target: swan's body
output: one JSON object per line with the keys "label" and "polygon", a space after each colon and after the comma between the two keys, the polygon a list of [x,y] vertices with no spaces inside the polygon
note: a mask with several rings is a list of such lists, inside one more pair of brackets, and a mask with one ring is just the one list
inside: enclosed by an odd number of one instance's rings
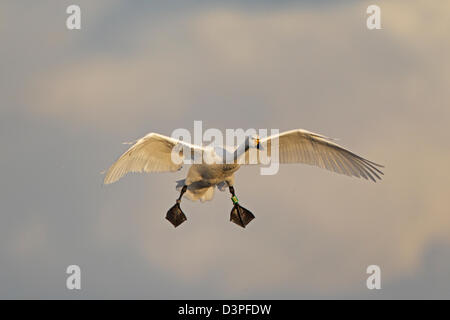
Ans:
{"label": "swan's body", "polygon": [[177,181],[177,190],[181,190],[184,185],[188,186],[186,197],[191,200],[199,200],[202,202],[214,199],[213,198],[216,185],[220,191],[225,191],[228,186],[234,186],[234,173],[240,168],[240,164],[214,164],[210,165],[206,164],[193,164],[189,169],[186,179]]}
{"label": "swan's body", "polygon": [[[379,170],[382,166],[365,159],[347,150],[331,141],[327,137],[300,129],[296,129],[262,139],[255,136],[246,138],[244,143],[235,148],[229,147],[208,147],[194,145],[175,139],[155,133],[151,133],[140,139],[119,158],[109,169],[104,180],[105,184],[113,183],[129,172],[156,172],[179,171],[186,159],[193,160],[195,155],[210,159],[207,163],[192,164],[185,179],[177,181],[177,189],[182,191],[177,203],[179,208],[179,202],[185,191],[187,197],[192,200],[208,201],[213,198],[216,185],[223,192],[228,186],[234,197],[234,174],[241,166],[250,164],[248,159],[249,149],[259,149],[260,144],[267,148],[267,155],[271,156],[271,146],[274,142],[278,147],[279,163],[302,163],[317,166],[332,171],[350,176],[361,177],[375,182],[383,173]],[[179,147],[176,153],[181,158],[174,162],[172,150]],[[257,163],[261,162],[258,157]]]}

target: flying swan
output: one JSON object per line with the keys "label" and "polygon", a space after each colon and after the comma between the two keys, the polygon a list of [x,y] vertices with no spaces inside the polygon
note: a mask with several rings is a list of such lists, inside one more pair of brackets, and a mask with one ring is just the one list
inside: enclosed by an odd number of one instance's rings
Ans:
{"label": "flying swan", "polygon": [[[231,194],[231,199],[234,205],[230,217],[231,221],[244,228],[255,217],[250,211],[239,205],[234,188],[234,173],[243,165],[263,163],[259,158],[255,161],[250,161],[249,153],[253,152],[259,155],[263,149],[267,151],[268,159],[282,163],[300,163],[312,165],[342,174],[371,180],[375,182],[384,173],[379,169],[383,166],[370,161],[355,154],[333,142],[330,138],[301,129],[296,129],[260,139],[257,135],[246,136],[245,141],[237,147],[198,146],[156,133],[150,133],[137,141],[109,168],[104,179],[104,184],[110,184],[117,181],[129,172],[175,172],[182,168],[183,163],[191,164],[186,178],[177,182],[176,189],[181,192],[175,204],[167,213],[166,217],[176,228],[187,219],[180,207],[181,199],[185,193],[190,200],[200,200],[204,202],[213,198],[216,185],[222,192],[228,187]],[[202,163],[192,162],[196,155],[200,157],[204,156],[210,160]],[[271,158],[272,144],[277,147],[279,159]],[[174,158],[174,154],[178,155],[179,159]]]}

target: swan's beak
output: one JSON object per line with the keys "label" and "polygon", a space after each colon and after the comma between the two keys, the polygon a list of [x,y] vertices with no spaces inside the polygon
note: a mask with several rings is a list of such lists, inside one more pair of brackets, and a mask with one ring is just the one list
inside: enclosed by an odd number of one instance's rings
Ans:
{"label": "swan's beak", "polygon": [[259,150],[264,150],[264,149],[260,142],[260,139],[257,139],[256,142],[256,148]]}

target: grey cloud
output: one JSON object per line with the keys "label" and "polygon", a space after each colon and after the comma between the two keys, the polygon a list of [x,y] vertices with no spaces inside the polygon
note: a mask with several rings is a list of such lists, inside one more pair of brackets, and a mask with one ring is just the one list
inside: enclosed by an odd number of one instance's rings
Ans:
{"label": "grey cloud", "polygon": [[[398,1],[389,7],[383,30],[374,34],[364,29],[364,4],[351,2],[329,9],[288,2],[280,6],[267,5],[264,10],[248,5],[180,5],[177,1],[163,9],[141,1],[135,6],[99,1],[94,8],[85,1],[87,30],[72,34],[61,28],[65,3],[50,3],[17,20],[4,38],[11,40],[11,47],[1,49],[5,74],[0,81],[2,96],[0,139],[5,151],[2,157],[0,248],[0,297],[12,298],[312,298],[447,297],[448,233],[447,196],[449,151],[443,147],[448,140],[448,63],[444,58],[449,49],[437,27],[427,28],[422,18],[412,14],[426,8],[442,23],[441,7],[420,1],[411,2],[416,10],[407,9]],[[177,127],[191,128],[194,120],[203,120],[206,127],[229,128],[248,127],[290,129],[299,127],[341,138],[341,143],[362,155],[386,165],[386,177],[381,183],[372,184],[304,166],[283,166],[277,176],[259,177],[257,168],[242,168],[235,180],[240,201],[258,217],[247,230],[239,230],[228,222],[231,205],[228,194],[217,192],[213,201],[205,204],[182,202],[189,221],[176,231],[163,218],[177,196],[174,181],[183,174],[130,175],[113,186],[101,187],[101,173],[123,150],[122,142],[132,140],[152,131],[168,134]],[[83,275],[83,290],[79,293],[66,292],[64,269],[70,264],[81,264]],[[368,263],[383,266],[383,291],[369,294],[364,287]],[[41,27],[30,31],[25,22],[35,21],[44,16]],[[16,14],[22,9],[15,2],[1,5]]]}

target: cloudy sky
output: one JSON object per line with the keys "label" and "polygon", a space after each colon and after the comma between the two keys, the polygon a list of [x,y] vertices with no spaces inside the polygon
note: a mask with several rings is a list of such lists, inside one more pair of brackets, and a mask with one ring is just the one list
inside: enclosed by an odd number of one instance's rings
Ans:
{"label": "cloudy sky", "polygon": [[[369,31],[366,27],[366,8],[373,2],[359,1],[239,1],[41,1],[7,0],[0,3],[0,142],[2,146],[0,192],[0,298],[287,298],[450,298],[450,212],[449,207],[450,73],[449,0],[377,1],[382,11],[382,30]],[[193,120],[202,120],[204,128],[276,128],[282,130],[301,128],[339,138],[342,145],[386,167],[384,180],[375,184],[300,165],[284,166],[276,176],[259,176],[259,168],[242,168],[236,176],[236,191],[242,204],[257,216],[244,231],[228,221],[232,206],[228,193],[217,192],[213,201],[203,204],[186,201],[181,205],[189,220],[176,230],[163,218],[177,196],[174,182],[186,172],[128,176],[112,186],[102,186],[102,173],[126,148],[121,142],[133,140],[153,131],[168,135],[176,128],[193,129]],[[68,31],[65,25],[67,5],[78,3],[82,10],[82,31]],[[82,290],[76,292],[65,289],[67,265],[80,265],[82,273]],[[370,292],[366,287],[367,265],[378,264],[382,271],[382,290]]]}

